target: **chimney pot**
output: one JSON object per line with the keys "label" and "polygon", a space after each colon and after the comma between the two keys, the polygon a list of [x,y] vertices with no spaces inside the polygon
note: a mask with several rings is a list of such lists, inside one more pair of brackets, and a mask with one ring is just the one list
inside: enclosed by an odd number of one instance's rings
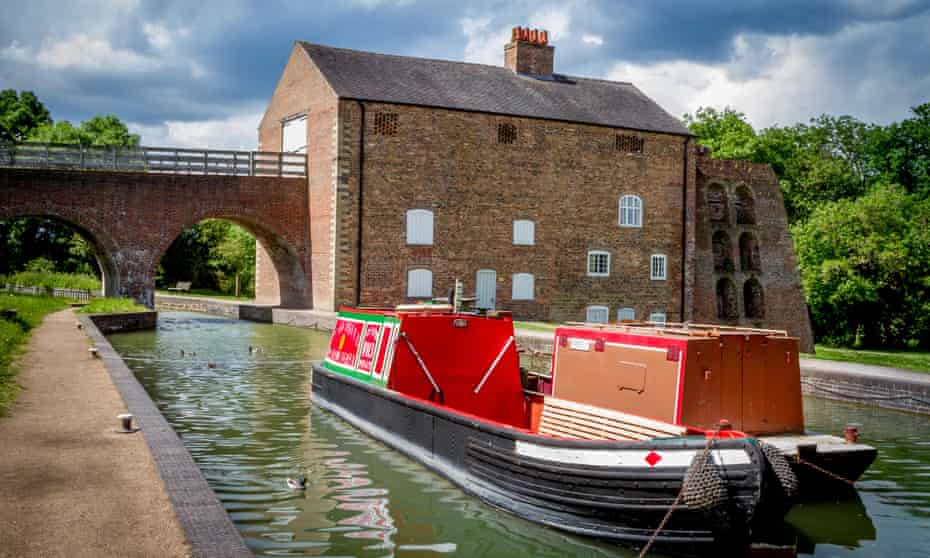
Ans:
{"label": "chimney pot", "polygon": [[505,46],[505,55],[504,66],[516,73],[551,77],[553,72],[554,47],[548,45],[548,31],[519,26],[512,28],[512,35],[511,42]]}

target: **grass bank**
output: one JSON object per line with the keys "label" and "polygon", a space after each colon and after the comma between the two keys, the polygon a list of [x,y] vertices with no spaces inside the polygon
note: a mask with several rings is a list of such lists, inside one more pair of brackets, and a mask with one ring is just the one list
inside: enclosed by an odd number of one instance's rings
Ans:
{"label": "grass bank", "polygon": [[930,373],[930,352],[912,351],[877,350],[860,350],[829,347],[821,345],[815,345],[816,354],[805,354],[801,356],[809,358],[857,363],[864,364],[894,367]]}
{"label": "grass bank", "polygon": [[141,312],[149,310],[145,306],[141,305],[130,299],[126,298],[99,298],[92,301],[76,311],[79,313],[85,314]]}
{"label": "grass bank", "polygon": [[15,318],[7,319],[0,318],[0,416],[5,415],[18,389],[15,378],[18,371],[16,361],[28,339],[31,330],[39,325],[47,314],[68,307],[67,302],[61,299],[43,297],[8,295],[3,293],[0,297],[0,310],[17,310]]}
{"label": "grass bank", "polygon": [[517,329],[549,332],[554,331],[559,324],[550,322],[540,322],[518,321],[514,321],[514,328]]}

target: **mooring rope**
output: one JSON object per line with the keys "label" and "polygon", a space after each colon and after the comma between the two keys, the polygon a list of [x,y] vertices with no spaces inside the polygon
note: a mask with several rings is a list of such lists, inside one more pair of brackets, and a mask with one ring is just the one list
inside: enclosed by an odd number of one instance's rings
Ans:
{"label": "mooring rope", "polygon": [[827,476],[843,482],[851,486],[855,487],[855,482],[842,476],[803,459],[799,456],[794,457],[797,462],[805,465]]}
{"label": "mooring rope", "polygon": [[[673,512],[678,507],[687,487],[688,472],[683,477],[681,489],[656,529],[640,552],[637,558],[644,558],[653,545],[655,541],[668,522]],[[705,463],[711,451],[713,442],[717,439],[720,429],[719,425],[714,431],[712,438],[708,438],[707,442],[699,458],[692,463]]]}
{"label": "mooring rope", "polygon": [[897,401],[909,399],[922,404],[930,406],[930,401],[909,395],[879,396],[881,395],[856,395],[833,389],[819,385],[811,380],[802,378],[801,383],[809,386],[816,390],[827,393],[839,396],[846,399],[865,401]]}

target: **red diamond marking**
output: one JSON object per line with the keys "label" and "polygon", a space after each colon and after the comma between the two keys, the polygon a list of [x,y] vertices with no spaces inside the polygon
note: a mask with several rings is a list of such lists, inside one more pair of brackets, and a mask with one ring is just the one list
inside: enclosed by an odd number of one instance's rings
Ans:
{"label": "red diamond marking", "polygon": [[645,457],[645,461],[649,464],[650,467],[655,467],[658,462],[662,460],[662,456],[654,451],[650,451]]}

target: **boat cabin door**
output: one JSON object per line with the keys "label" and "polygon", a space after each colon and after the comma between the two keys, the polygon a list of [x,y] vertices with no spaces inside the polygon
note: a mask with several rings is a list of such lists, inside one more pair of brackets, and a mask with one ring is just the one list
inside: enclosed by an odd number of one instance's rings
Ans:
{"label": "boat cabin door", "polygon": [[475,304],[478,309],[492,310],[495,309],[497,280],[495,270],[483,269],[477,272],[476,281],[476,299]]}

